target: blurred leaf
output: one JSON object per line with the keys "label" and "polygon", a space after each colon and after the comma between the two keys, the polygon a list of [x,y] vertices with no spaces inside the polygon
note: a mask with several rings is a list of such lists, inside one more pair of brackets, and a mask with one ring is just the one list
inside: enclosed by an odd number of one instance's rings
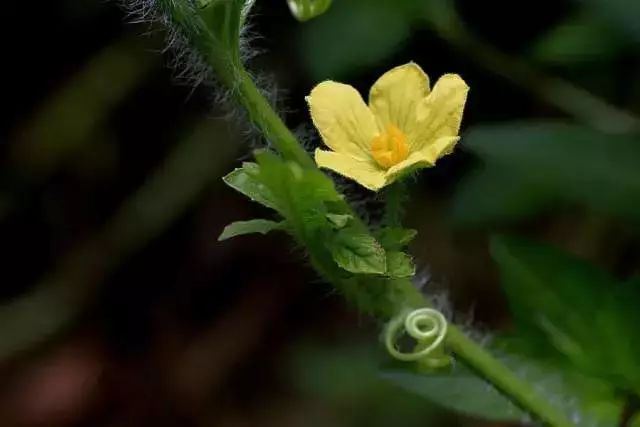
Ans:
{"label": "blurred leaf", "polygon": [[387,252],[386,257],[386,261],[387,265],[386,270],[386,275],[393,278],[405,278],[415,276],[416,268],[411,257],[403,252]]}
{"label": "blurred leaf", "polygon": [[352,273],[377,274],[384,274],[386,270],[386,261],[384,249],[380,245],[372,236],[355,228],[349,227],[337,231],[329,247],[334,260],[341,268]]}
{"label": "blurred leaf", "polygon": [[343,77],[357,69],[375,65],[394,52],[410,33],[409,20],[404,1],[392,0],[349,0],[335,2],[331,9],[320,19],[315,20],[300,28],[302,32],[299,45],[300,54],[313,80]]}
{"label": "blurred leaf", "polygon": [[309,419],[304,424],[311,426],[348,426],[386,427],[399,424],[403,427],[421,427],[427,425],[444,425],[440,410],[414,394],[400,390],[388,381],[381,380],[378,367],[385,355],[370,340],[362,343],[350,336],[344,343],[331,342],[330,344],[306,343],[295,347],[292,360],[287,360],[285,366],[291,370],[292,380],[297,387],[297,392],[303,396],[312,395],[314,401],[322,401],[323,407],[330,406],[329,419]]}
{"label": "blurred leaf", "polygon": [[284,223],[261,219],[253,219],[255,220],[243,221],[237,221],[226,226],[218,239],[220,241],[239,236],[253,233],[266,234],[271,231],[278,230],[282,230],[284,227]]}
{"label": "blurred leaf", "polygon": [[640,3],[636,0],[579,0],[580,4],[589,7],[594,15],[609,20],[612,24],[613,28],[619,29],[636,42],[640,44],[640,21],[638,18],[640,15]]}
{"label": "blurred leaf", "polygon": [[462,225],[475,225],[493,223],[503,223],[529,217],[539,213],[550,207],[558,207],[553,204],[556,196],[554,191],[539,183],[533,182],[530,175],[520,175],[507,167],[490,164],[472,172],[463,182],[456,191],[452,211],[453,220]]}
{"label": "blurred leaf", "polygon": [[403,389],[417,394],[448,409],[467,415],[495,421],[510,421],[517,422],[526,419],[526,415],[493,387],[458,363],[452,372],[436,374],[416,373],[409,371],[382,371],[382,377],[394,383]]}
{"label": "blurred leaf", "polygon": [[637,362],[637,356],[640,352],[640,334],[637,327],[640,323],[638,289],[631,289],[617,282],[604,272],[557,249],[523,239],[496,237],[491,242],[491,253],[499,268],[504,289],[506,293],[520,334],[524,334],[538,351],[545,354],[560,356],[581,372],[602,378],[624,390],[640,391],[640,366]]}
{"label": "blurred leaf", "polygon": [[479,156],[485,162],[485,171],[472,176],[462,184],[454,202],[457,218],[464,222],[485,220],[514,219],[539,211],[551,202],[576,203],[586,205],[595,210],[638,221],[640,216],[640,140],[629,137],[607,135],[578,126],[559,124],[527,122],[475,127],[464,138],[465,147]]}
{"label": "blurred leaf", "polygon": [[611,26],[603,23],[594,16],[584,13],[578,13],[554,28],[537,41],[532,48],[532,56],[539,62],[555,65],[570,65],[583,62],[612,59],[623,51],[629,43],[624,38],[612,30]]}
{"label": "blurred leaf", "polygon": [[400,250],[406,246],[414,239],[417,234],[417,231],[413,229],[406,229],[400,228],[386,227],[381,229],[376,233],[376,237],[380,243],[385,249],[394,250]]}

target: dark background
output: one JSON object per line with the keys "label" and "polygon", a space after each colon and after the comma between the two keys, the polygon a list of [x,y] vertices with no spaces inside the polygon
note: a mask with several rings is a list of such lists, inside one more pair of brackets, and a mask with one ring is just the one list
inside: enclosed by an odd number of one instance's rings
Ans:
{"label": "dark background", "polygon": [[[0,413],[3,426],[289,426],[490,425],[450,414],[375,378],[378,326],[346,305],[306,265],[304,254],[283,235],[253,236],[217,243],[217,236],[228,222],[269,215],[223,185],[221,178],[262,143],[214,101],[217,88],[192,86],[171,63],[159,28],[126,15],[115,2],[66,0],[55,2],[13,2],[3,6],[2,94],[5,107],[1,116],[2,170],[0,177],[0,247],[2,263],[0,323]],[[561,104],[540,96],[537,76],[557,76],[584,88],[607,102],[640,113],[640,66],[637,42],[595,9],[585,14],[598,21],[594,35],[576,23],[573,36],[553,40],[549,33],[585,8],[581,1],[458,2],[458,10],[479,41],[505,55],[495,62],[453,43],[428,23],[395,17],[393,2],[337,0],[327,15],[302,25],[293,19],[284,1],[258,1],[253,18],[251,46],[261,52],[249,63],[290,125],[303,135],[309,147],[319,144],[310,128],[304,98],[314,84],[326,77],[351,83],[364,93],[376,78],[390,67],[413,60],[425,69],[433,82],[444,72],[460,73],[471,87],[462,132],[480,124],[529,119],[576,120]],[[412,248],[427,289],[455,307],[459,320],[480,336],[509,327],[509,317],[487,249],[489,231],[513,231],[546,240],[625,277],[638,272],[639,248],[635,222],[593,210],[572,199],[515,217],[476,218],[456,196],[479,163],[476,155],[463,147],[414,180],[406,221],[421,232]],[[380,203],[375,197],[352,188],[362,210],[375,218]]]}

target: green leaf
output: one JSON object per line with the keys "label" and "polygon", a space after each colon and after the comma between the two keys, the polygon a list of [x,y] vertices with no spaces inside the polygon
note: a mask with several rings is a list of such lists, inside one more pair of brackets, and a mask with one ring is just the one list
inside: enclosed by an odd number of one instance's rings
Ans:
{"label": "green leaf", "polygon": [[595,16],[582,12],[571,17],[553,29],[536,42],[532,49],[532,56],[539,62],[555,65],[569,65],[596,60],[611,59],[618,55],[628,46],[629,42],[608,25]]}
{"label": "green leaf", "polygon": [[349,214],[332,214],[330,213],[326,215],[326,216],[329,221],[334,227],[338,229],[343,228],[353,219],[353,216]]}
{"label": "green leaf", "polygon": [[637,362],[637,356],[640,352],[640,334],[637,327],[640,323],[640,312],[636,309],[640,303],[636,289],[631,289],[625,284],[619,283],[604,272],[555,248],[523,239],[496,237],[491,242],[491,253],[499,268],[504,289],[509,301],[519,333],[527,338],[533,348],[542,355],[558,357],[580,372],[601,378],[622,389],[640,391],[640,367]]}
{"label": "green leaf", "polygon": [[[454,203],[463,207],[464,211],[459,210],[456,216],[464,218],[482,217],[491,218],[487,213],[500,213],[503,207],[509,208],[513,220],[520,216],[537,212],[554,202],[586,205],[597,211],[640,222],[640,169],[637,165],[640,160],[640,141],[632,137],[606,135],[583,127],[570,125],[530,122],[476,127],[464,137],[465,146],[479,156],[485,163],[485,172],[473,176],[463,184]],[[484,200],[474,206],[481,189]]]}
{"label": "green leaf", "polygon": [[395,228],[393,227],[381,228],[376,234],[376,237],[380,243],[385,249],[392,250],[400,250],[409,244],[417,235],[417,231],[413,229]]}
{"label": "green leaf", "polygon": [[483,167],[470,173],[457,188],[451,209],[453,221],[460,225],[473,226],[488,224],[502,224],[512,222],[537,215],[551,208],[557,208],[557,191],[547,185],[536,182],[535,178],[530,175],[520,174],[511,168],[493,164],[485,164]]}
{"label": "green leaf", "polygon": [[299,46],[300,54],[313,80],[329,78],[338,78],[360,68],[375,65],[397,51],[398,46],[410,35],[410,19],[403,4],[397,0],[351,0],[335,2],[330,11],[320,19],[310,22],[302,27]]}
{"label": "green leaf", "polygon": [[244,163],[242,168],[238,168],[233,171],[224,177],[223,180],[227,185],[248,197],[254,201],[272,209],[276,210],[278,209],[272,193],[258,178],[259,170],[259,166],[254,163]]}
{"label": "green leaf", "polygon": [[386,256],[387,266],[386,275],[393,278],[401,278],[414,277],[416,270],[416,268],[411,257],[405,253],[397,251],[398,252],[387,252]]}
{"label": "green leaf", "polygon": [[612,28],[632,38],[636,43],[640,43],[640,21],[637,20],[640,15],[640,3],[636,0],[580,0],[580,4],[590,8],[592,13],[597,16],[607,20],[612,24]]}
{"label": "green leaf", "polygon": [[515,422],[526,419],[526,415],[499,392],[489,384],[482,380],[458,363],[451,373],[428,374],[424,373],[416,373],[409,371],[382,371],[382,377],[403,389],[419,395],[448,409],[468,415],[494,421]]}
{"label": "green leaf", "polygon": [[348,227],[337,231],[329,247],[334,260],[341,268],[352,273],[375,274],[384,274],[386,270],[386,259],[384,250],[374,237],[353,227]]}
{"label": "green leaf", "polygon": [[253,219],[255,220],[243,221],[238,221],[227,225],[217,240],[221,241],[238,236],[255,233],[266,234],[271,231],[284,229],[284,222],[277,222],[261,219]]}

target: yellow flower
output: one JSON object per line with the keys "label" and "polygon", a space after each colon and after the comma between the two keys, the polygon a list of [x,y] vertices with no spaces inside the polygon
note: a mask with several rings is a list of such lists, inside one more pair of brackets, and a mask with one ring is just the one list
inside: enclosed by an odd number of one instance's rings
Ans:
{"label": "yellow flower", "polygon": [[433,166],[438,158],[450,153],[459,139],[458,134],[468,90],[466,83],[456,74],[444,74],[430,91],[428,77],[416,63],[410,63],[391,69],[377,80],[370,90],[368,107],[357,91],[351,86],[331,81],[322,82],[315,87],[307,98],[313,122],[325,143],[332,151],[316,149],[315,160],[320,167],[327,168],[356,181],[367,188],[376,191],[408,172],[417,168]]}

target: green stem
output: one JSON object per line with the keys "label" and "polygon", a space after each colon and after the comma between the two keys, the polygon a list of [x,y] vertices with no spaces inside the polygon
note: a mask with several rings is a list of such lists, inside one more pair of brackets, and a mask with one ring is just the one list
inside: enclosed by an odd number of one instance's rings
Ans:
{"label": "green stem", "polygon": [[460,360],[479,375],[492,384],[499,390],[508,397],[518,406],[528,412],[547,425],[557,427],[572,427],[576,425],[568,420],[564,414],[551,405],[529,384],[517,376],[508,368],[492,355],[466,336],[457,328],[450,326],[448,331],[447,342],[448,347],[456,356]]}
{"label": "green stem", "polygon": [[383,222],[390,227],[400,227],[402,223],[402,218],[404,214],[404,209],[403,205],[406,200],[406,193],[407,191],[406,184],[400,181],[396,181],[385,188],[385,212]]}
{"label": "green stem", "polygon": [[266,138],[272,143],[285,158],[296,162],[306,168],[314,168],[315,164],[309,155],[299,143],[296,138],[269,104],[265,98],[260,92],[247,72],[243,70],[239,74],[239,80],[237,84],[238,97],[241,104],[246,108],[253,123],[257,125],[263,133]]}

